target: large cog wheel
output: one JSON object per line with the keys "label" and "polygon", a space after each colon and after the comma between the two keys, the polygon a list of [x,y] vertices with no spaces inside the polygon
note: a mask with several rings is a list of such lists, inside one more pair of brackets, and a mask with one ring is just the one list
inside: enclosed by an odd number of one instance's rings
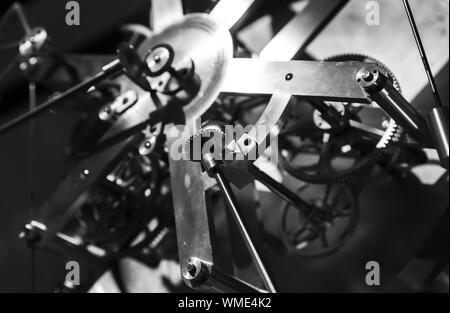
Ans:
{"label": "large cog wheel", "polygon": [[[371,110],[365,118],[372,123],[373,119],[382,118],[377,123],[382,125],[384,129],[377,131],[377,142],[369,147],[364,142],[367,138],[355,136],[351,128],[341,129],[337,135],[333,134],[332,127],[322,120],[317,112],[313,112],[313,125],[304,133],[299,132],[287,130],[294,124],[300,124],[295,119],[295,113],[290,112],[280,137],[279,147],[280,153],[279,159],[282,168],[293,177],[312,184],[325,184],[342,181],[347,181],[356,176],[370,171],[377,162],[386,148],[394,142],[398,141],[402,133],[401,128],[374,103],[367,105],[360,104],[328,102],[327,105],[333,105],[341,115],[343,119],[347,116],[352,123],[364,130],[365,121],[361,117],[363,110]],[[355,61],[376,63],[383,68],[397,90],[401,91],[400,84],[390,69],[382,63],[368,56],[359,54],[342,54],[325,59],[325,61],[341,62],[348,61]],[[346,168],[336,168],[331,164],[334,160],[333,156],[342,157],[354,157],[355,162]],[[317,154],[319,157],[317,162],[313,161],[306,165],[295,165],[296,158],[305,153],[312,154]],[[289,136],[306,139],[301,141],[298,146],[288,139]],[[340,145],[340,150],[336,148]]]}

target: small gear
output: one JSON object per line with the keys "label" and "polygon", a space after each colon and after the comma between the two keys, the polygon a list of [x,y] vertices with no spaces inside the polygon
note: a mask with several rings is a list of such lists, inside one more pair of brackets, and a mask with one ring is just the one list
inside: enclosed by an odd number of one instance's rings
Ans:
{"label": "small gear", "polygon": [[[333,141],[338,140],[345,143],[337,150],[330,138],[331,130],[326,127],[322,127],[317,124],[318,119],[316,117],[312,126],[304,136],[296,133],[288,134],[290,136],[301,137],[305,137],[310,140],[305,143],[300,143],[300,147],[292,147],[295,145],[285,136],[280,138],[280,163],[283,169],[292,176],[309,183],[318,184],[324,184],[341,181],[346,181],[357,175],[367,173],[377,162],[385,149],[392,143],[398,141],[401,135],[402,131],[393,119],[384,116],[376,117],[369,116],[370,119],[382,118],[383,131],[375,146],[369,147],[363,143],[363,139],[348,138],[351,134],[348,127],[345,129],[339,129],[339,134],[333,137]],[[352,61],[369,62],[376,63],[381,66],[392,80],[392,82],[397,89],[401,91],[400,85],[397,79],[387,67],[375,59],[364,55],[354,54],[344,54],[328,58],[324,61],[332,61],[337,62]],[[353,141],[356,146],[361,146],[360,155],[355,154],[355,163],[344,169],[333,170],[331,163],[334,159],[329,156],[335,152],[337,155],[346,154],[355,150],[351,144]],[[366,108],[382,111],[374,104],[367,106],[348,103],[345,106],[346,114],[341,114],[342,118],[355,119],[358,124],[364,126],[363,122],[360,117],[362,110]],[[291,164],[297,155],[304,153],[313,154],[315,153],[320,155],[318,163],[305,166],[295,166]],[[322,154],[326,154],[327,167],[325,170],[321,160],[323,156]],[[290,118],[286,124],[293,123],[299,123]],[[316,132],[324,133],[322,139]],[[331,102],[327,105],[330,105],[343,104]],[[313,112],[313,116],[318,115]],[[328,145],[332,145],[331,149]]]}
{"label": "small gear", "polygon": [[[208,121],[202,124],[202,128],[187,141],[182,147],[182,153],[185,159],[198,162],[201,161],[201,157],[202,151],[206,143],[212,140],[211,145],[212,153],[220,153],[222,152],[217,150],[224,150],[225,146],[224,140],[225,136],[225,126],[223,123],[215,121]],[[199,153],[194,153],[197,151]]]}

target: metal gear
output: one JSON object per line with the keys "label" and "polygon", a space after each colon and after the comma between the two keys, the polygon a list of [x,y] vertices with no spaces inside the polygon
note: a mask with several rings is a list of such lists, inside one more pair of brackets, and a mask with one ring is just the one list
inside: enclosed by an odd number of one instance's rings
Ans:
{"label": "metal gear", "polygon": [[[196,133],[187,141],[183,144],[182,149],[182,153],[185,159],[193,161],[201,161],[201,153],[199,153],[197,158],[194,152],[198,148],[202,149],[204,144],[206,140],[210,140],[216,138],[221,138],[220,142],[214,142],[212,149],[215,149],[218,145],[222,150],[225,148],[223,140],[225,136],[225,126],[223,123],[216,121],[208,121],[203,123],[201,129]],[[195,145],[198,141],[199,146]],[[216,154],[219,151],[215,151]]]}
{"label": "metal gear", "polygon": [[[314,184],[325,184],[342,181],[346,181],[357,175],[368,172],[377,162],[385,149],[392,143],[398,141],[401,135],[402,131],[394,120],[390,119],[383,122],[385,129],[383,133],[375,146],[348,168],[342,170],[330,172],[330,170],[326,173],[320,172],[320,163],[314,166],[298,167],[293,166],[290,162],[296,157],[294,156],[303,151],[310,152],[315,149],[321,151],[327,142],[321,146],[314,142],[310,144],[300,146],[295,153],[291,154],[289,149],[293,148],[281,137],[279,146],[280,152],[280,163],[282,168],[288,173],[294,177],[303,181]],[[342,54],[325,59],[325,61],[332,61],[336,62],[353,61],[369,62],[376,63],[383,68],[391,79],[395,87],[400,91],[401,87],[397,79],[389,68],[382,63],[368,56],[360,54]],[[356,116],[358,116],[360,110],[364,109],[363,105],[356,107]],[[349,134],[348,130],[344,130],[341,136],[345,138]],[[346,111],[353,104],[345,104]],[[292,122],[291,115],[287,123]],[[327,155],[333,151],[325,151]],[[315,124],[315,130],[320,127]],[[324,134],[330,133],[326,129]],[[325,134],[323,139],[325,142]]]}
{"label": "metal gear", "polygon": [[[356,198],[351,189],[347,185],[341,184],[327,186],[323,199],[310,199],[310,201],[317,209],[317,216],[323,221],[318,225],[312,225],[307,218],[301,216],[288,204],[285,205],[281,214],[280,232],[282,241],[285,247],[287,253],[299,255],[305,257],[319,257],[328,256],[339,251],[355,232],[357,224],[359,212]],[[308,186],[298,191],[306,195]]]}

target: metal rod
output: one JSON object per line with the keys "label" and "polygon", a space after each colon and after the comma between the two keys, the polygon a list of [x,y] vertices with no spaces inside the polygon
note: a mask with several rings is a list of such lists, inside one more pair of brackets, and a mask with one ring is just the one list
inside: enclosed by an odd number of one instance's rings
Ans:
{"label": "metal rod", "polygon": [[441,107],[442,105],[441,99],[434,79],[431,67],[428,60],[417,26],[414,18],[413,13],[408,0],[403,0],[403,2],[408,18],[415,40],[426,72],[431,88],[435,101],[436,107]]}
{"label": "metal rod", "polygon": [[19,46],[19,42],[10,42],[12,43],[8,43],[0,45],[0,51],[1,51],[14,48],[18,48]]}
{"label": "metal rod", "polygon": [[367,66],[359,71],[356,77],[357,81],[360,85],[370,96],[389,116],[395,120],[397,124],[403,128],[417,141],[422,144],[426,144],[429,140],[429,130],[425,119],[416,108],[409,103],[402,95],[390,82],[387,76],[383,74],[380,70],[372,66]]}
{"label": "metal rod", "polygon": [[119,61],[117,60],[104,67],[102,71],[93,76],[89,78],[83,82],[73,87],[53,98],[36,108],[16,118],[11,121],[0,127],[0,134],[1,134],[23,123],[36,116],[42,112],[50,109],[62,101],[70,97],[82,92],[86,92],[88,89],[101,81],[106,79],[122,71],[122,67]]}
{"label": "metal rod", "polygon": [[215,266],[212,266],[212,269],[209,283],[213,286],[211,287],[218,290],[218,291],[230,293],[236,292],[241,293],[261,293],[266,292],[258,288],[239,279],[234,276],[224,272]]}
{"label": "metal rod", "polygon": [[209,15],[210,17],[219,22],[225,27],[229,29],[234,29],[245,16],[247,13],[257,1],[253,0],[220,0],[212,10]]}
{"label": "metal rod", "polygon": [[312,209],[311,205],[305,201],[296,194],[286,187],[276,181],[271,177],[262,171],[253,164],[250,164],[248,168],[251,175],[256,179],[281,198],[295,207],[303,214],[307,216],[311,213]]}
{"label": "metal rod", "polygon": [[[32,221],[35,210],[34,178],[34,147],[35,121],[30,119],[28,126],[29,126],[29,134],[28,138],[29,142],[28,160],[29,164],[29,196],[29,201],[30,208],[29,212],[30,218]],[[30,246],[30,254],[31,270],[30,274],[31,278],[31,291],[34,292],[36,291],[36,254],[34,246]],[[36,84],[33,82],[29,82],[29,111],[36,109]]]}
{"label": "metal rod", "polygon": [[30,27],[23,11],[21,4],[17,2],[14,2],[8,9],[5,14],[1,17],[0,22],[0,30],[2,30],[10,16],[15,13],[19,19],[20,23],[23,28],[25,33],[28,34],[30,31]]}
{"label": "metal rod", "polygon": [[17,2],[13,4],[13,7],[17,15],[24,30],[27,35],[29,34],[31,29],[24,13],[23,7],[18,3]]}
{"label": "metal rod", "polygon": [[246,225],[239,212],[239,209],[237,205],[237,201],[231,188],[228,182],[225,178],[220,169],[214,169],[213,175],[216,180],[236,223],[244,239],[257,268],[263,280],[265,285],[269,292],[274,293],[276,292],[274,285],[271,280],[267,271],[247,229]]}
{"label": "metal rod", "polygon": [[442,166],[447,169],[449,168],[449,160],[450,156],[449,149],[449,129],[447,120],[446,115],[448,116],[445,111],[443,107],[439,107],[432,110],[428,117],[428,123],[434,142],[436,148],[438,152],[441,163]]}

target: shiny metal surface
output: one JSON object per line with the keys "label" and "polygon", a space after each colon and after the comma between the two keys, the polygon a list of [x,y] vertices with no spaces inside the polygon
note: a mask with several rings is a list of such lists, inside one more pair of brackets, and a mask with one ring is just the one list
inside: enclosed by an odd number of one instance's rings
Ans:
{"label": "shiny metal surface", "polygon": [[214,235],[211,232],[211,225],[212,221],[209,214],[201,177],[201,164],[188,161],[174,161],[170,158],[170,168],[176,227],[177,231],[178,249],[180,262],[183,262],[192,257],[196,257],[206,262],[213,263],[213,244],[212,239]]}
{"label": "shiny metal surface", "polygon": [[221,0],[213,9],[210,13],[210,17],[212,18],[228,29],[230,29],[235,26],[251,7],[257,1],[253,0]]}
{"label": "shiny metal surface", "polygon": [[[340,10],[347,1],[334,1],[333,4],[327,3],[326,7],[332,10],[325,9],[319,5],[317,8],[314,4],[320,2],[323,6],[323,2],[315,0],[310,2],[294,19],[278,32],[272,40],[261,52],[260,57],[266,60],[270,60],[287,61],[295,57],[297,53],[304,50],[316,37],[320,31]],[[256,139],[259,144],[269,135],[268,131],[265,135],[260,131],[256,137],[256,130],[258,125],[276,125],[282,114],[290,101],[291,96],[287,94],[279,94],[273,96],[270,100],[260,118],[253,129],[249,133],[252,138]],[[314,15],[311,26],[307,23],[301,21],[308,19],[311,14]],[[237,142],[241,147],[246,138],[240,138]]]}
{"label": "shiny metal surface", "polygon": [[153,31],[158,32],[162,30],[172,24],[179,21],[183,18],[183,9],[182,0],[151,0],[150,25]]}
{"label": "shiny metal surface", "polygon": [[[186,123],[191,129],[195,131],[195,122],[212,104],[219,94],[219,87],[226,71],[228,61],[232,58],[233,50],[231,37],[227,29],[222,27],[204,14],[189,15],[181,22],[171,26],[150,39],[141,46],[140,51],[144,55],[153,47],[159,44],[168,44],[174,49],[175,55],[173,67],[185,64],[185,59],[191,59],[195,65],[195,73],[200,78],[201,84],[199,93],[185,109]],[[176,228],[177,232],[179,256],[180,260],[186,260],[191,257],[197,257],[207,262],[213,263],[213,244],[210,224],[211,220],[208,215],[201,165],[196,163],[181,160],[177,161],[169,158]]]}
{"label": "shiny metal surface", "polygon": [[276,34],[270,42],[260,53],[260,58],[276,61],[285,61],[291,59],[297,54],[303,52],[312,40],[343,7],[349,0],[337,0],[333,1],[325,0],[315,0],[309,2],[306,7],[287,23],[280,32]]}
{"label": "shiny metal surface", "polygon": [[195,73],[198,77],[200,81],[200,90],[197,96],[184,109],[187,120],[194,120],[200,117],[212,104],[219,94],[222,81],[226,73],[229,60],[232,58],[233,50],[232,40],[228,30],[204,14],[190,14],[185,16],[183,20],[170,26],[154,36],[143,42],[138,51],[144,58],[153,47],[162,44],[168,44],[173,48],[175,55],[173,66],[176,70],[178,66],[185,64],[185,59],[191,59],[195,65]]}
{"label": "shiny metal surface", "polygon": [[371,99],[375,101],[397,124],[403,128],[416,140],[423,143],[427,142],[429,133],[425,118],[404,98],[400,92],[398,92],[383,73],[373,65],[362,67],[355,77],[360,86],[370,95]]}
{"label": "shiny metal surface", "polygon": [[41,49],[48,40],[48,34],[45,29],[41,28],[42,27],[38,27],[33,29],[20,41],[19,50],[21,56],[25,57],[29,57]]}
{"label": "shiny metal surface", "polygon": [[441,163],[443,167],[448,169],[449,165],[449,136],[448,115],[447,113],[447,118],[443,108],[439,107],[432,110],[428,118],[428,124],[430,128],[430,133],[433,138],[436,148],[438,152]]}
{"label": "shiny metal surface", "polygon": [[[235,21],[228,20],[228,24],[224,27],[215,22],[208,16],[200,14],[188,15],[181,23],[171,26],[141,46],[141,51],[144,55],[147,50],[158,44],[170,44],[175,52],[174,68],[179,64],[183,64],[185,58],[189,58],[195,63],[196,73],[201,81],[200,93],[185,109],[186,125],[195,131],[195,122],[212,104],[219,94],[219,87],[225,73],[227,65],[233,54],[232,40],[227,28],[233,26]],[[211,219],[208,211],[202,172],[200,164],[182,160],[176,161],[170,158],[170,167],[176,228],[177,228],[178,248],[180,260],[186,260],[191,257],[196,257],[213,264],[213,251]],[[213,17],[218,18],[221,13],[220,8],[229,6],[230,3],[219,3],[220,7],[216,8]]]}
{"label": "shiny metal surface", "polygon": [[347,101],[367,103],[369,102],[366,95],[360,86],[354,80],[358,71],[366,64],[358,62],[324,62],[302,61],[276,62],[267,61],[256,59],[234,59],[229,63],[228,73],[220,91],[231,93],[256,94],[284,94],[297,95],[306,98],[317,98],[323,100]]}

